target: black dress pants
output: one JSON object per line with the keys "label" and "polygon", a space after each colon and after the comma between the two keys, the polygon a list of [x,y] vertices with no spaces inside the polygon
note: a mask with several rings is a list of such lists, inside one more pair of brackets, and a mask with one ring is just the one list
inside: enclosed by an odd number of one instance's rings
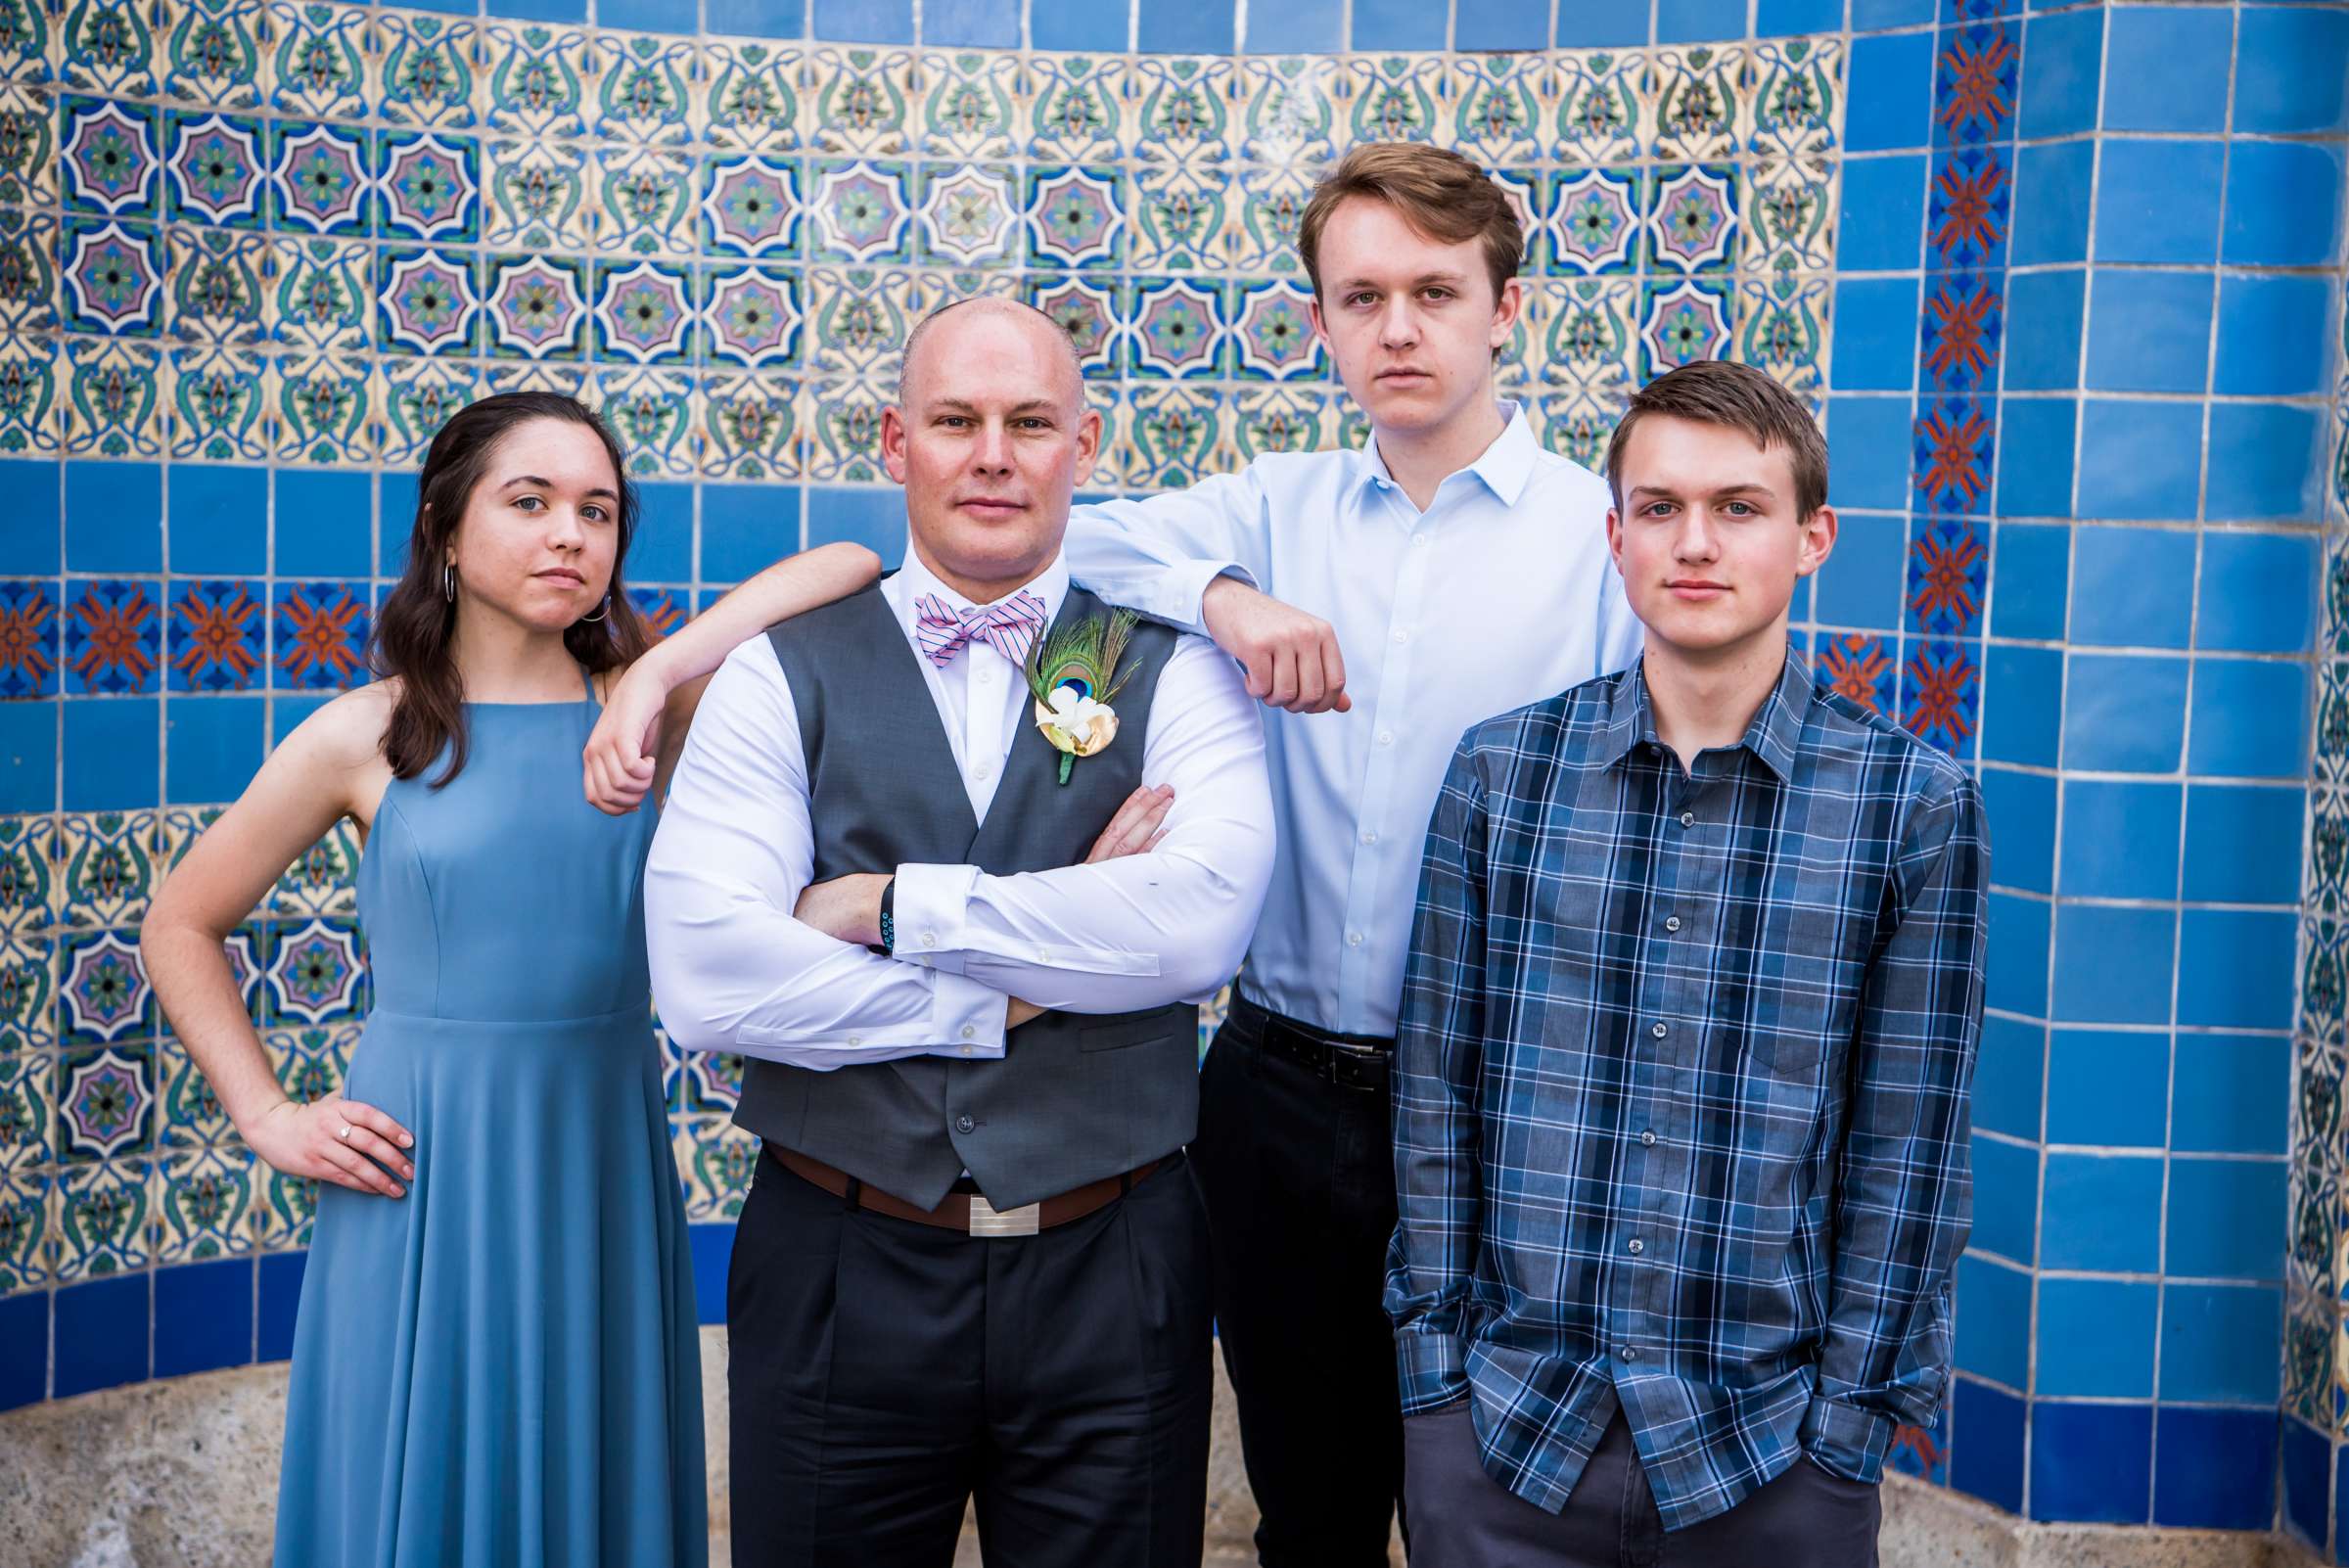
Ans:
{"label": "black dress pants", "polygon": [[1264,1046],[1267,1014],[1236,996],[1202,1068],[1200,1129],[1190,1152],[1212,1223],[1217,1326],[1236,1404],[1245,1466],[1261,1516],[1255,1544],[1264,1568],[1385,1568],[1393,1514],[1402,1498],[1403,1444],[1393,1325],[1382,1305],[1387,1249],[1396,1223],[1390,1095],[1384,1066],[1338,1081]]}
{"label": "black dress pants", "polygon": [[1206,1221],[1180,1154],[1095,1214],[1025,1237],[982,1238],[861,1210],[796,1176],[764,1153],[738,1224],[728,1286],[734,1563],[749,1568],[947,1568],[973,1494],[986,1561],[1013,1568],[1198,1568],[1202,1547],[1211,1388]]}

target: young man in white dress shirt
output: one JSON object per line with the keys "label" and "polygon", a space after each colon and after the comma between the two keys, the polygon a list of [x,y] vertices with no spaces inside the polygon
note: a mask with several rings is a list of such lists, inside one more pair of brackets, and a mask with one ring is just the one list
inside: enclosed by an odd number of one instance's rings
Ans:
{"label": "young man in white dress shirt", "polygon": [[1212,637],[1247,669],[1249,691],[1272,707],[1267,739],[1280,857],[1230,1013],[1206,1061],[1193,1164],[1213,1222],[1217,1315],[1261,1521],[1256,1544],[1266,1568],[1383,1564],[1403,1462],[1393,1332],[1381,1301],[1387,1243],[1396,1222],[1388,1075],[1426,827],[1452,750],[1470,724],[1631,664],[1640,637],[1606,547],[1604,481],[1540,446],[1521,409],[1497,398],[1493,364],[1522,311],[1520,226],[1503,193],[1465,158],[1418,144],[1358,147],[1324,177],[1302,218],[1298,248],[1315,289],[1313,324],[1373,433],[1364,449],[1268,456],[1186,491],[1078,509],[1066,541],[1073,576],[1105,599]]}
{"label": "young man in white dress shirt", "polygon": [[1204,640],[1143,622],[1114,669],[1070,673],[1116,712],[1113,739],[1066,760],[1037,722],[1023,661],[1038,633],[1111,622],[1109,610],[1071,582],[1060,550],[1073,488],[1088,476],[1101,433],[1065,334],[1027,305],[978,300],[940,311],[906,345],[900,404],[884,418],[884,458],[906,491],[910,548],[898,575],[737,648],[704,694],[645,872],[655,996],[676,1043],[750,1057],[737,1121],[765,1142],[738,1228],[728,1291],[735,1563],[945,1568],[970,1497],[990,1561],[1074,1568],[1195,1568],[1201,1552],[1210,1389],[1206,1222],[1182,1158],[1197,1117],[1196,1005],[1238,967],[1274,856],[1262,723],[1233,664]]}

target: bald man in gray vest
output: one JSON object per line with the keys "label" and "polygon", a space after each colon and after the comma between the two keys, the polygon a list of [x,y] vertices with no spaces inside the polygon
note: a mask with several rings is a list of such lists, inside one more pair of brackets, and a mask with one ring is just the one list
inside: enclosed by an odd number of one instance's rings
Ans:
{"label": "bald man in gray vest", "polygon": [[[1236,667],[1205,640],[1118,617],[1070,581],[1060,549],[1074,488],[1088,479],[1102,434],[1065,333],[1026,305],[978,300],[934,314],[908,341],[898,406],[884,415],[883,457],[906,492],[909,543],[902,568],[871,589],[775,627],[732,654],[703,697],[645,873],[648,933],[660,1014],[677,1045],[750,1057],[736,1120],[765,1144],[738,1227],[728,1290],[736,1564],[945,1568],[974,1494],[986,1558],[1026,1568],[1192,1568],[1201,1558],[1209,1391],[1209,1264],[1203,1212],[1182,1158],[1197,1116],[1197,1002],[1236,971],[1264,899],[1274,851],[1261,722]],[[1030,669],[1040,637],[1055,668]]]}

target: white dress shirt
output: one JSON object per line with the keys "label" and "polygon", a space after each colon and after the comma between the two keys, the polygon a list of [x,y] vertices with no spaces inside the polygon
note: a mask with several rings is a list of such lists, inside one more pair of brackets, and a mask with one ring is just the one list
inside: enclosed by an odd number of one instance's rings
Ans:
{"label": "white dress shirt", "polygon": [[1604,538],[1609,490],[1597,475],[1541,448],[1520,410],[1502,402],[1503,432],[1474,464],[1445,479],[1423,514],[1391,478],[1373,440],[1362,450],[1268,455],[1182,491],[1076,509],[1065,543],[1073,577],[1101,597],[1192,631],[1201,630],[1201,594],[1215,576],[1228,572],[1333,624],[1345,661],[1350,714],[1270,714],[1267,738],[1281,853],[1241,987],[1271,1010],[1339,1034],[1392,1036],[1399,1008],[1426,830],[1455,744],[1471,724],[1631,665],[1642,642]]}
{"label": "white dress shirt", "polygon": [[[895,956],[833,939],[791,915],[814,868],[806,759],[789,682],[768,639],[760,635],[731,653],[701,698],[648,859],[644,892],[654,994],[668,1035],[681,1048],[727,1051],[816,1069],[929,1054],[987,1059],[1003,1054],[1007,997],[1083,1014],[1135,1011],[1210,994],[1238,968],[1275,857],[1262,723],[1233,664],[1203,639],[1184,637],[1161,671],[1145,736],[1128,726],[1112,745],[1140,745],[1142,781],[1174,788],[1164,840],[1154,852],[1095,864],[1001,877],[965,865],[898,867]],[[902,569],[881,584],[930,690],[975,816],[985,821],[1013,741],[1030,721],[1032,702],[1020,668],[976,639],[942,669],[921,653],[914,632],[917,598],[933,593],[957,610],[969,605],[907,550]],[[1056,617],[1070,581],[1059,558],[1027,587]],[[907,746],[925,745],[924,726],[907,726]]]}

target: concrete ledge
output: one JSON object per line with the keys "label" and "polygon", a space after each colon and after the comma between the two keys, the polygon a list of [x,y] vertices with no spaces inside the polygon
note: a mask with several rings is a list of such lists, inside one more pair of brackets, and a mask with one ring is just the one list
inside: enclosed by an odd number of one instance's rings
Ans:
{"label": "concrete ledge", "polygon": [[[0,1568],[248,1568],[268,1561],[288,1372],[280,1362],[135,1385],[0,1413]],[[1961,1495],[1895,1475],[1886,1482],[1881,1555],[1885,1568],[2318,1568],[2319,1559],[2297,1545],[2263,1534],[2029,1523]],[[1230,1401],[1219,1367],[1207,1528],[1211,1563],[1246,1563],[1256,1513],[1243,1474]],[[714,1568],[725,1568],[728,1494],[724,1329],[701,1331]],[[975,1543],[966,1538],[964,1561],[976,1564]]]}

